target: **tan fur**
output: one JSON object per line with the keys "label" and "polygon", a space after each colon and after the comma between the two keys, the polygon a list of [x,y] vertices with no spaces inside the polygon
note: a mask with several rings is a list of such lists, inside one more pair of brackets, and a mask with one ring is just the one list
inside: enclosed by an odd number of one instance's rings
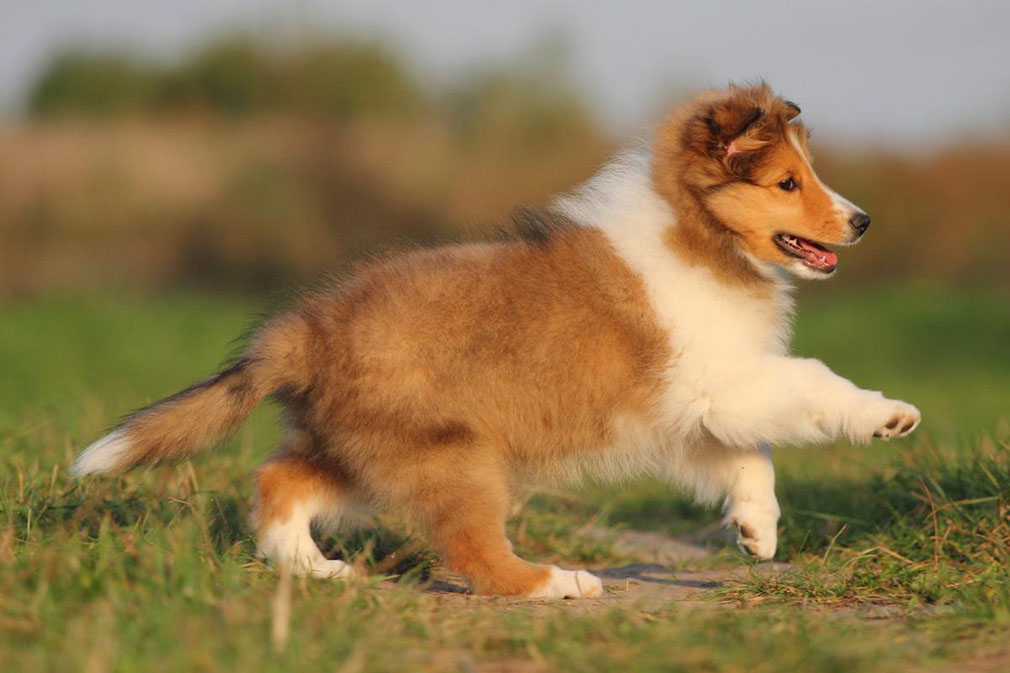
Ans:
{"label": "tan fur", "polygon": [[286,420],[298,438],[258,471],[257,526],[261,529],[289,515],[295,502],[322,496],[380,503],[423,523],[451,566],[466,574],[477,590],[497,594],[525,594],[544,582],[548,569],[515,558],[503,530],[514,471],[549,473],[570,457],[603,451],[613,439],[614,416],[648,416],[659,385],[659,369],[668,356],[666,341],[652,319],[640,280],[615,256],[602,234],[593,229],[573,228],[549,233],[543,240],[454,247],[411,254],[368,267],[349,285],[309,297],[298,306],[267,324],[255,337],[242,365],[136,415],[123,426],[134,449],[126,466],[181,458],[186,448],[232,428],[268,390],[277,390],[286,407]]}
{"label": "tan fur", "polygon": [[480,592],[522,595],[544,581],[546,569],[522,562],[512,554],[502,528],[508,504],[509,475],[515,467],[549,469],[561,454],[600,450],[608,445],[614,413],[645,414],[658,384],[657,371],[666,354],[663,337],[652,323],[639,281],[621,264],[598,232],[574,230],[557,234],[541,244],[516,243],[453,248],[415,254],[374,267],[341,293],[315,297],[296,312],[306,325],[313,325],[311,394],[287,398],[291,422],[320,438],[319,452],[332,456],[361,498],[393,507],[423,523],[451,566],[466,574]]}
{"label": "tan fur", "polygon": [[[686,259],[709,267],[729,283],[753,287],[758,293],[769,290],[770,282],[740,253],[745,250],[760,260],[775,263],[788,262],[788,257],[771,240],[776,233],[786,232],[827,244],[850,243],[847,225],[834,211],[831,197],[812,171],[804,127],[794,120],[799,108],[776,95],[765,84],[752,87],[736,87],[703,95],[680,107],[657,131],[653,149],[653,175],[656,190],[671,202],[678,214],[678,226],[671,230],[667,243]],[[801,185],[795,192],[783,192],[776,184],[791,176]]]}
{"label": "tan fur", "polygon": [[310,442],[301,444],[301,450],[286,449],[277,453],[256,472],[257,495],[253,518],[259,529],[272,522],[289,518],[295,506],[301,501],[307,499],[317,499],[331,504],[332,510],[341,507],[348,495],[348,490],[342,480],[339,470],[328,464],[326,457],[312,450]]}
{"label": "tan fur", "polygon": [[131,447],[119,469],[127,470],[140,465],[173,462],[187,457],[193,450],[207,445],[236,428],[262,399],[279,388],[300,389],[305,385],[299,377],[299,368],[307,362],[304,351],[308,341],[303,329],[303,323],[281,316],[263,330],[261,336],[234,365],[164,400],[134,413],[121,427],[128,431]]}
{"label": "tan fur", "polygon": [[[647,428],[663,391],[663,372],[674,360],[668,333],[659,326],[641,278],[625,264],[600,230],[552,219],[541,229],[539,216],[526,213],[521,223],[526,240],[445,248],[410,254],[367,266],[347,284],[308,297],[261,328],[238,364],[189,390],[135,414],[114,433],[115,445],[129,447],[119,467],[178,459],[236,426],[262,397],[272,393],[283,403],[289,436],[283,448],[257,472],[256,526],[262,531],[287,520],[300,502],[334,508],[353,501],[390,507],[424,525],[450,566],[465,574],[478,591],[509,595],[529,594],[546,582],[552,571],[516,558],[503,531],[512,477],[520,472],[546,478],[564,472],[569,464],[598,459],[620,443],[620,426],[630,419]],[[741,252],[775,262],[783,256],[770,242],[779,227],[829,243],[836,235],[829,198],[788,136],[795,133],[804,151],[805,133],[792,119],[799,110],[761,86],[712,93],[682,107],[657,133],[652,170],[655,189],[676,211],[679,224],[668,232],[667,244],[686,260],[709,267],[727,284],[751,288],[756,295],[771,293],[773,284]],[[784,194],[774,186],[787,174],[803,184],[800,194]]]}

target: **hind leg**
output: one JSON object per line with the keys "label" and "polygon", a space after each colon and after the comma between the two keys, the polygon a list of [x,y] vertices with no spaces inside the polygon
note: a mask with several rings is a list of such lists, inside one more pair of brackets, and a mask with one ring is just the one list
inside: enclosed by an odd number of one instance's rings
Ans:
{"label": "hind leg", "polygon": [[433,541],[440,549],[448,566],[452,569],[465,575],[476,592],[484,594],[519,596],[535,598],[576,598],[602,595],[602,584],[598,578],[584,570],[568,571],[555,566],[529,563],[515,555],[505,533],[504,525],[508,504],[508,494],[505,480],[492,471],[461,471],[457,469],[449,473],[442,471],[436,481],[426,479],[429,487],[415,490],[404,505],[421,515]]}
{"label": "hind leg", "polygon": [[282,452],[260,467],[256,474],[257,492],[253,518],[256,530],[259,553],[276,564],[288,566],[294,574],[326,578],[350,578],[353,569],[343,561],[325,559],[311,536],[312,523],[335,524],[348,502],[347,489],[342,485],[338,476],[319,463],[303,456]]}

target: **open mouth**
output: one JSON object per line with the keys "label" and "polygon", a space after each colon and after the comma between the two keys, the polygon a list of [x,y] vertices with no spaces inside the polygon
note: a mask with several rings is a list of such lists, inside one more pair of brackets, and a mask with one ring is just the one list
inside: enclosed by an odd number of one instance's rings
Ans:
{"label": "open mouth", "polygon": [[836,253],[822,245],[814,241],[790,234],[778,233],[773,239],[777,246],[787,254],[798,259],[806,266],[815,271],[823,273],[830,273],[834,271],[838,261]]}

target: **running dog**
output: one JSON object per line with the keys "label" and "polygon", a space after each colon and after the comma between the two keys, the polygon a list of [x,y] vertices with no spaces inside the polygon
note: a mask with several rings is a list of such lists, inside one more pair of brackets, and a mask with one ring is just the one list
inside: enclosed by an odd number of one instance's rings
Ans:
{"label": "running dog", "polygon": [[345,510],[361,503],[389,508],[422,525],[450,568],[462,573],[479,593],[545,598],[590,597],[602,594],[601,581],[588,572],[530,563],[514,555],[504,527],[511,487],[520,479],[571,481],[584,476],[612,479],[645,473],[661,475],[707,502],[725,501],[727,524],[736,528],[740,548],[763,560],[775,555],[778,514],[770,444],[826,442],[842,436],[858,442],[909,435],[921,419],[916,407],[857,387],[817,361],[788,355],[792,306],[787,278],[824,279],[834,274],[839,257],[828,247],[855,244],[871,224],[867,214],[826,186],[814,172],[799,108],[761,84],[705,93],[676,109],[642,149],[622,153],[595,176],[541,213],[524,211],[518,221],[521,237],[413,252],[372,263],[338,286],[312,295],[261,325],[235,363],[188,389],[136,412],[79,456],[73,469],[78,476],[181,460],[236,428],[259,402],[270,395],[282,405],[287,431],[280,447],[258,470],[254,523],[262,555],[299,573],[326,578],[349,578],[349,564],[324,558],[310,535],[310,525],[336,522]]}

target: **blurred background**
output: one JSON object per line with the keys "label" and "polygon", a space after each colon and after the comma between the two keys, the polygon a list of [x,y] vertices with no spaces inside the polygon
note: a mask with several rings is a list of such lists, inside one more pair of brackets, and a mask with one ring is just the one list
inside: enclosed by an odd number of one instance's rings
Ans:
{"label": "blurred background", "polygon": [[[0,0],[0,671],[278,670],[402,671],[691,670],[953,670],[909,663],[941,654],[963,670],[1006,670],[1010,597],[1010,1],[796,0],[737,1],[407,0]],[[872,214],[873,225],[861,245],[843,250],[835,279],[800,285],[794,351],[818,358],[858,384],[917,404],[924,424],[908,439],[862,446],[775,447],[776,489],[783,511],[777,559],[801,568],[767,583],[754,573],[746,590],[733,579],[714,593],[733,608],[690,611],[691,600],[642,611],[628,604],[530,613],[437,600],[380,584],[295,583],[290,648],[270,655],[276,575],[256,558],[248,522],[252,470],[277,444],[276,408],[264,404],[223,448],[172,467],[77,482],[67,476],[72,457],[124,414],[215,372],[250,322],[294,291],[388,249],[496,236],[516,204],[538,205],[587,178],[618,148],[636,140],[694,90],[763,78],[802,109],[821,178]],[[655,560],[681,568],[741,568],[744,561],[727,549],[718,507],[701,508],[656,479],[533,493],[507,524],[518,553],[530,559],[603,568]],[[359,559],[376,574],[407,539],[403,523],[379,517],[360,533],[325,540],[327,554]],[[640,542],[672,537],[704,547],[706,556],[656,556]],[[425,550],[405,557],[396,573],[425,578],[432,556]],[[737,609],[779,596],[795,602],[781,612]],[[989,658],[982,637],[993,640],[1003,658]]]}
{"label": "blurred background", "polygon": [[390,247],[480,238],[495,233],[516,203],[539,204],[591,175],[615,149],[642,135],[676,103],[698,89],[763,78],[803,108],[821,177],[874,216],[866,242],[843,253],[837,279],[802,290],[797,350],[824,358],[844,375],[922,404],[934,431],[991,427],[1006,415],[1010,294],[1010,4],[993,0],[958,4],[909,0],[742,3],[628,2],[589,6],[575,0],[506,3],[283,0],[179,0],[173,3],[54,0],[7,5],[0,38],[0,363],[11,384],[0,395],[0,406],[15,429],[45,408],[94,404],[85,429],[207,372],[227,353],[228,336],[274,298]]}

